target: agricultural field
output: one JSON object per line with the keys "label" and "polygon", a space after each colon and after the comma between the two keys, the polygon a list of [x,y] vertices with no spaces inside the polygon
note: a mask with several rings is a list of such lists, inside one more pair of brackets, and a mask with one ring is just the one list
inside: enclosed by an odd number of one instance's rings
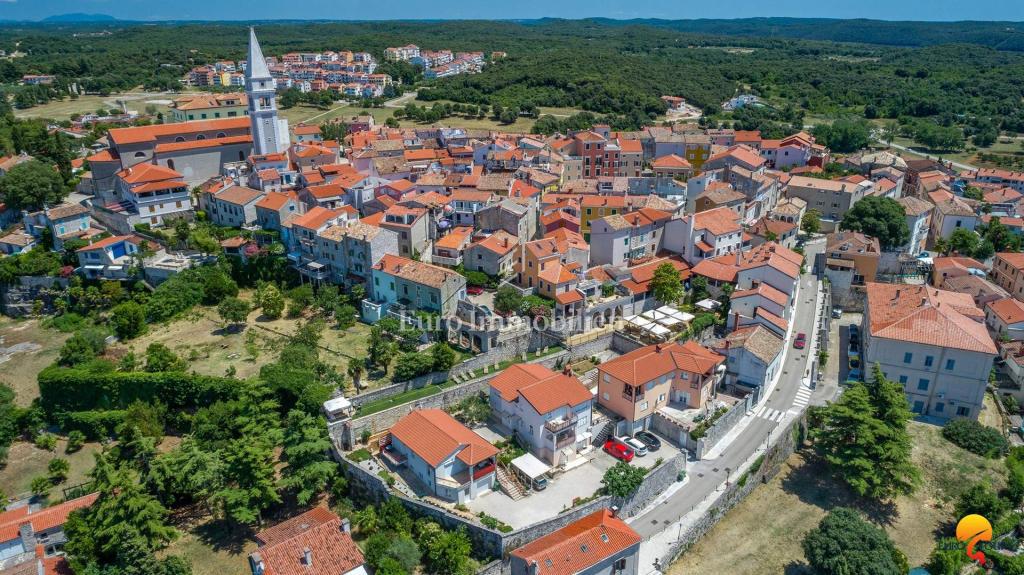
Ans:
{"label": "agricultural field", "polygon": [[884,527],[898,548],[906,554],[911,566],[922,565],[933,548],[938,530],[953,519],[953,504],[958,495],[974,483],[987,481],[999,489],[1005,472],[1002,461],[982,458],[957,447],[943,438],[939,427],[914,421],[908,428],[914,443],[913,459],[922,471],[922,484],[913,496],[898,498],[892,508],[867,506],[832,476],[826,466],[809,451],[794,454],[784,465],[783,470],[769,483],[756,489],[748,498],[732,510],[702,539],[670,568],[669,575],[684,575],[708,573],[758,574],[763,573],[810,573],[803,559],[801,540],[835,506],[850,506],[863,510],[869,518]]}
{"label": "agricultural field", "polygon": [[64,342],[70,336],[56,330],[42,327],[41,320],[37,319],[16,320],[6,317],[0,317],[0,381],[12,387],[15,393],[15,404],[22,407],[28,406],[39,394],[37,382],[37,375],[41,370],[55,361]]}
{"label": "agricultural field", "polygon": [[65,453],[67,442],[65,438],[58,438],[56,449],[51,452],[37,447],[30,442],[17,441],[11,445],[6,463],[0,470],[0,490],[6,497],[13,498],[30,495],[30,484],[34,478],[48,475],[47,465],[52,459],[60,457],[68,460],[70,467],[67,479],[50,490],[51,501],[59,502],[63,499],[62,488],[78,485],[88,480],[87,475],[94,465],[94,454],[100,450],[100,443],[86,443],[82,449],[70,454]]}
{"label": "agricultural field", "polygon": [[107,96],[89,95],[81,96],[76,99],[67,98],[59,101],[52,101],[46,104],[22,110],[15,110],[15,116],[19,118],[45,118],[55,120],[69,120],[72,115],[80,115],[94,112],[99,108],[110,109],[119,107],[118,101],[126,102],[128,109],[144,114],[147,105],[154,105],[158,112],[168,113],[172,100],[182,94],[135,92],[127,92]]}

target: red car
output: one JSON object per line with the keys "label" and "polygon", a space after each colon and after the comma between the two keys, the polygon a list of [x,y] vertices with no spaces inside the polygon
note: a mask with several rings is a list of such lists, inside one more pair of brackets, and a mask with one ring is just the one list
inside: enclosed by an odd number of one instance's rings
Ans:
{"label": "red car", "polygon": [[797,349],[804,349],[806,345],[806,333],[798,333],[794,341],[794,347]]}
{"label": "red car", "polygon": [[468,286],[467,289],[467,294],[472,295],[478,295],[483,294],[484,288],[480,286]]}
{"label": "red car", "polygon": [[634,457],[634,453],[632,449],[620,443],[613,440],[608,440],[604,445],[604,451],[605,451],[615,458],[629,463]]}

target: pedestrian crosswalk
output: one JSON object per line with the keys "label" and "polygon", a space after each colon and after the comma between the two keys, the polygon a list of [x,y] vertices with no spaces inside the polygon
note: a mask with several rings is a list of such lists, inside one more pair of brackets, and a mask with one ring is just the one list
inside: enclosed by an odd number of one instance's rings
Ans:
{"label": "pedestrian crosswalk", "polygon": [[780,422],[785,415],[786,412],[763,406],[754,414],[758,417],[775,422]]}
{"label": "pedestrian crosswalk", "polygon": [[793,407],[799,409],[805,407],[809,402],[812,395],[812,390],[802,385],[796,394]]}

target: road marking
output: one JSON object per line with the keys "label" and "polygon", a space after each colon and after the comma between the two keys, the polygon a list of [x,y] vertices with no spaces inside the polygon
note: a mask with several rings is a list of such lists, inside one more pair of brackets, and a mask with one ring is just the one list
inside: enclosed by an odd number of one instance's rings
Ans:
{"label": "road marking", "polygon": [[807,406],[809,402],[812,395],[812,391],[805,387],[801,386],[795,397],[794,403],[794,407],[802,407]]}
{"label": "road marking", "polygon": [[760,417],[769,421],[780,422],[784,416],[786,412],[781,411],[771,408],[766,407],[762,409],[762,413],[758,413],[758,417]]}

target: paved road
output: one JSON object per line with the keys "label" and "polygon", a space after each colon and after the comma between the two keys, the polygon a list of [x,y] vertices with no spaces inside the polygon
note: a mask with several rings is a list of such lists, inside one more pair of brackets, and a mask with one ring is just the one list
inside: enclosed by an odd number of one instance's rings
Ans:
{"label": "paved road", "polygon": [[[796,333],[804,332],[809,336],[816,332],[813,325],[815,316],[816,278],[806,273],[801,279],[801,288],[795,312],[793,335],[787,342],[783,373],[771,396],[755,408],[753,419],[731,443],[719,457],[689,464],[687,471],[689,482],[659,505],[633,521],[631,525],[645,540],[667,528],[717,490],[726,480],[727,470],[737,469],[765,444],[788,410],[803,408],[812,398],[812,391],[801,384],[807,364],[807,350],[795,350],[791,343]],[[822,249],[823,242],[805,246],[808,261],[813,261],[814,253]],[[736,474],[730,473],[730,480],[737,480]]]}
{"label": "paved road", "polygon": [[952,164],[956,168],[963,170],[976,170],[976,167],[942,158],[907,147],[898,144],[885,142],[885,141],[881,136],[876,133],[872,134],[872,136],[875,140],[897,150],[914,155],[922,157],[927,159],[938,160]]}
{"label": "paved road", "polygon": [[384,102],[383,106],[389,108],[402,108],[409,102],[415,99],[417,95],[417,91],[411,91],[405,93],[398,97]]}

